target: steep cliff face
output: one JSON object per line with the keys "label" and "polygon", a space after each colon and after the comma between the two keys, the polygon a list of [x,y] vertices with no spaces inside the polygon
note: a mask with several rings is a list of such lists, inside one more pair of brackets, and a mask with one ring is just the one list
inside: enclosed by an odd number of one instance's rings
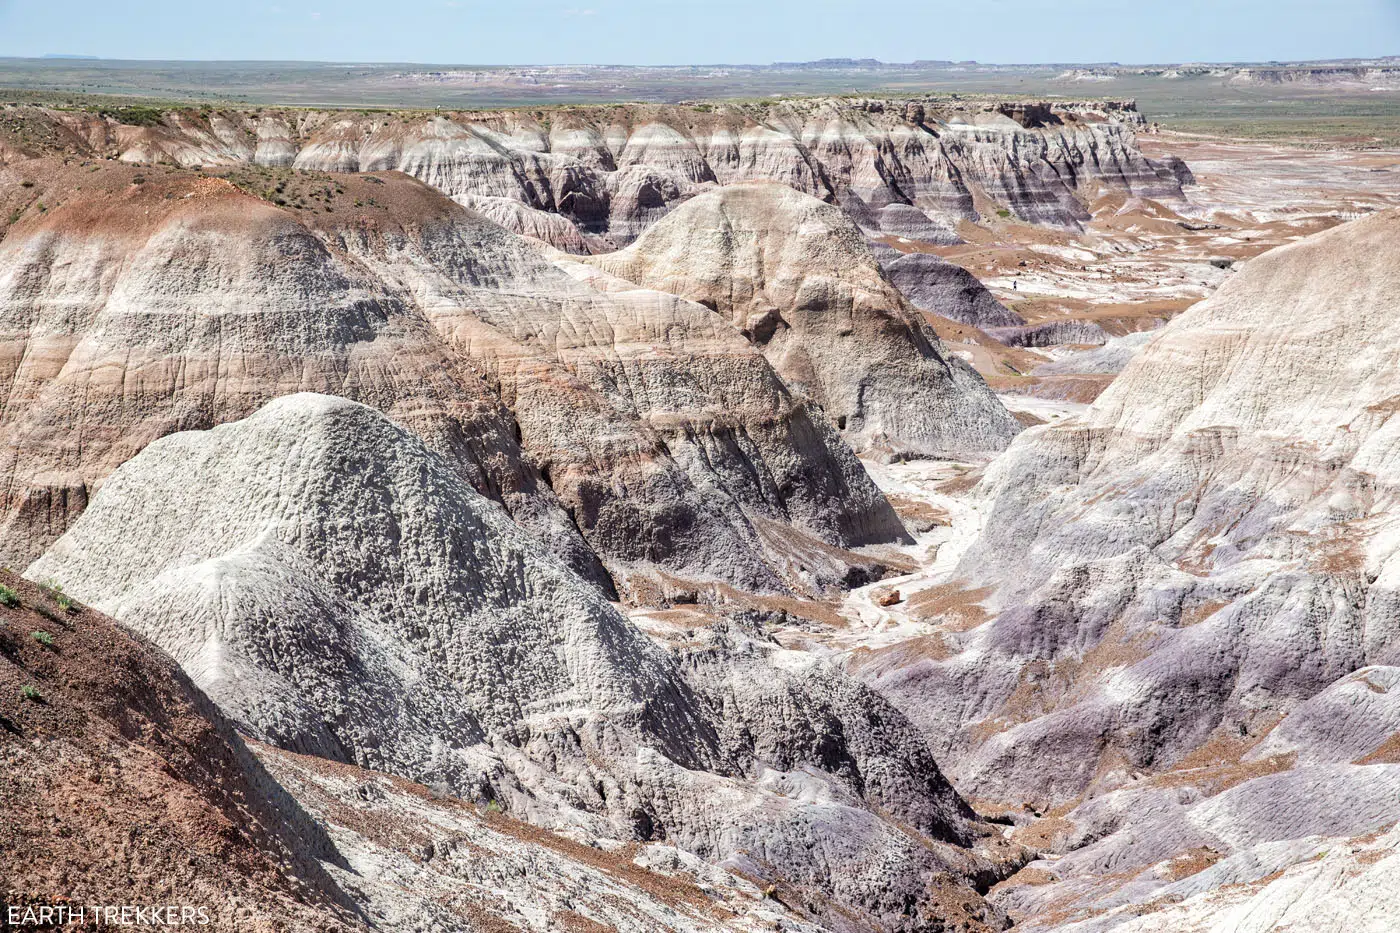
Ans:
{"label": "steep cliff face", "polygon": [[746,182],[696,197],[650,229],[628,249],[590,260],[593,264],[631,281],[697,301],[728,319],[758,347],[787,382],[820,403],[856,449],[898,451],[929,455],[1002,449],[1020,427],[971,368],[946,352],[917,312],[885,278],[856,227],[841,210],[779,184]]}
{"label": "steep cliff face", "polygon": [[157,440],[116,472],[75,526],[27,571],[32,579],[55,578],[160,644],[245,729],[282,747],[383,770],[424,783],[443,782],[457,797],[492,799],[540,824],[614,838],[660,841],[803,892],[802,909],[843,929],[853,914],[895,930],[923,930],[935,922],[999,923],[972,886],[1000,875],[1021,856],[975,816],[940,775],[921,736],[895,710],[824,662],[786,657],[761,635],[717,630],[707,646],[676,655],[650,641],[597,592],[518,528],[499,506],[474,493],[448,461],[370,407],[330,396],[301,394],[278,399],[243,421]]}
{"label": "steep cliff face", "polygon": [[[367,115],[319,112],[170,113],[159,126],[128,127],[89,113],[45,112],[71,145],[131,162],[173,162],[185,166],[248,163],[332,172],[402,170],[469,206],[478,199],[508,199],[520,207],[496,206],[490,214],[515,230],[573,251],[602,251],[626,244],[679,203],[712,186],[757,180],[776,181],[846,208],[867,232],[954,243],[956,223],[992,206],[1028,221],[1076,229],[1089,217],[1083,202],[1104,191],[1171,200],[1182,197],[1178,166],[1145,158],[1134,143],[1133,128],[1142,122],[1132,102],[975,104],[939,99],[883,100],[821,99],[690,106],[637,105],[480,113]],[[575,228],[572,234],[536,212],[561,216]]]}
{"label": "steep cliff face", "polygon": [[18,226],[0,246],[0,307],[7,330],[5,384],[6,555],[12,563],[31,559],[64,530],[107,474],[158,436],[238,419],[280,394],[311,390],[344,395],[383,410],[449,457],[472,487],[497,500],[577,570],[606,587],[639,574],[724,582],[757,591],[821,590],[873,571],[871,560],[838,549],[903,539],[904,529],[827,417],[815,411],[729,323],[697,303],[627,285],[596,288],[563,260],[402,176],[320,176],[326,210],[292,212],[244,194],[226,181],[180,173],[135,184],[134,170],[78,173],[83,190],[54,188],[67,202]]}

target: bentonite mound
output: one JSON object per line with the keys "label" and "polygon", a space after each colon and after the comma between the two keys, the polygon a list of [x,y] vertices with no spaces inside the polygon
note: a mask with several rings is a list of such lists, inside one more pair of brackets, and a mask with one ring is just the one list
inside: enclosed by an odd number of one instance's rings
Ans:
{"label": "bentonite mound", "polygon": [[[396,931],[409,922],[426,933],[513,929],[542,933],[592,922],[625,933],[757,933],[778,924],[803,933],[831,930],[760,894],[762,888],[659,842],[626,855],[593,848],[402,779],[258,744],[254,754],[217,708],[164,653],[91,608],[72,603],[62,594],[0,571],[19,605],[0,607],[0,844],[0,896],[24,926],[44,928],[116,926],[93,912],[99,906],[142,908],[144,921],[127,914],[127,924],[259,931]],[[85,911],[83,922],[39,922],[55,905]]]}
{"label": "bentonite mound", "polygon": [[[1107,905],[1141,904],[1164,896],[1163,861],[1198,849],[1233,858],[1231,883],[1256,881],[1318,852],[1311,837],[1360,838],[1400,817],[1400,771],[1390,679],[1400,655],[1396,514],[1400,323],[1400,215],[1390,211],[1266,254],[1147,342],[1083,419],[1029,431],[989,471],[983,485],[992,502],[985,528],[958,568],[968,588],[984,587],[996,617],[978,629],[950,636],[941,659],[902,660],[896,651],[866,669],[871,679],[937,738],[935,749],[965,790],[985,799],[1069,807],[1061,858],[1051,869],[1080,897]],[[1143,873],[1131,890],[1093,889],[1108,868]],[[1016,894],[1023,909],[1044,908],[1065,889]]]}
{"label": "bentonite mound", "polygon": [[183,432],[157,440],[113,476],[79,523],[31,568],[29,576],[73,581],[74,591],[102,605],[173,655],[225,710],[263,739],[287,748],[468,789],[475,774],[467,751],[490,731],[518,740],[528,718],[573,708],[649,728],[692,766],[712,762],[712,740],[685,706],[684,692],[659,654],[635,635],[599,593],[562,567],[412,435],[364,405],[328,396],[301,394],[277,399],[248,419],[205,432]]}
{"label": "bentonite mound", "polygon": [[244,421],[157,440],[116,472],[71,529],[27,573],[58,579],[168,650],[229,714],[254,734],[280,746],[446,785],[456,795],[502,800],[508,810],[549,826],[642,840],[664,839],[700,856],[806,891],[818,916],[839,918],[849,910],[899,930],[915,930],[939,916],[998,917],[970,887],[1001,875],[1017,858],[944,782],[921,737],[897,711],[823,661],[785,659],[750,636],[720,639],[679,665],[489,501],[472,490],[450,463],[373,409],[337,397],[303,394],[278,399]]}
{"label": "bentonite mound", "polygon": [[496,500],[578,571],[605,588],[666,573],[684,581],[717,581],[757,591],[826,590],[881,571],[869,559],[837,549],[904,539],[904,528],[827,419],[813,412],[735,328],[697,304],[649,290],[600,291],[555,265],[549,250],[504,230],[402,175],[321,177],[315,183],[326,212],[282,210],[223,181],[184,173],[147,178],[119,166],[92,173],[41,162],[20,170],[54,169],[55,209],[22,220],[0,245],[0,303],[5,329],[0,384],[12,401],[4,411],[5,553],[12,562],[32,559],[67,527],[110,471],[160,435],[242,418],[273,397],[303,389],[344,395],[381,409],[446,455],[472,487]]}
{"label": "bentonite mound", "polygon": [[73,905],[174,905],[185,923],[216,929],[359,929],[354,908],[321,865],[340,859],[326,833],[267,773],[224,717],[169,658],[92,609],[70,604],[59,594],[0,571],[14,605],[0,605],[0,879],[0,894],[9,909],[54,905],[57,894]]}
{"label": "bentonite mound", "polygon": [[621,278],[697,301],[733,323],[765,356],[789,384],[813,397],[856,449],[880,449],[902,454],[925,455],[1000,450],[1020,428],[972,368],[945,352],[916,309],[886,280],[858,229],[841,210],[779,184],[752,183],[728,186],[690,200],[621,252],[591,258],[589,262]]}
{"label": "bentonite mound", "polygon": [[1025,319],[1002,304],[967,270],[931,254],[921,253],[902,254],[886,247],[878,251],[881,267],[889,281],[919,310],[935,314],[984,329],[996,327],[1018,327],[1026,324]]}

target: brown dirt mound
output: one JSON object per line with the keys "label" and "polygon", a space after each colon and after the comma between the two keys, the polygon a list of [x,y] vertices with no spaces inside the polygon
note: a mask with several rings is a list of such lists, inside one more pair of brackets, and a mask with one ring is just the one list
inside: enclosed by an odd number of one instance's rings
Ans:
{"label": "brown dirt mound", "polygon": [[0,714],[0,890],[7,905],[176,906],[207,910],[208,928],[251,930],[351,930],[361,926],[317,859],[334,857],[333,847],[320,829],[266,772],[211,703],[168,658],[96,611],[75,605],[68,609],[55,593],[0,570]]}

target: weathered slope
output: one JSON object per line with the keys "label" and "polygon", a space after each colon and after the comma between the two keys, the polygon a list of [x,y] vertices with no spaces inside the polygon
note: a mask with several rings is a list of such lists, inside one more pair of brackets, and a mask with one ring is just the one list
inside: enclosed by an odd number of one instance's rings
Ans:
{"label": "weathered slope", "polygon": [[[17,595],[18,605],[0,605],[0,800],[0,875],[5,903],[13,908],[57,904],[59,895],[75,905],[167,904],[198,909],[211,929],[310,930],[360,928],[352,907],[320,863],[339,859],[331,840],[264,769],[222,715],[169,659],[90,608],[61,608],[54,594],[4,572],[0,580]],[[53,645],[43,645],[32,633],[46,633]]]}
{"label": "weathered slope", "polygon": [[841,560],[827,566],[797,557],[805,538],[845,547],[904,539],[904,529],[847,447],[732,326],[700,305],[663,292],[596,281],[491,224],[463,217],[449,223],[354,231],[339,240],[359,261],[408,292],[452,347],[484,370],[520,424],[522,445],[539,465],[586,537],[621,578],[655,564],[692,579],[716,578],[759,589],[796,585],[828,586],[852,571]]}
{"label": "weathered slope", "polygon": [[[816,914],[839,922],[845,911],[902,929],[963,911],[995,920],[971,886],[995,878],[1018,855],[977,819],[938,772],[921,738],[897,712],[820,661],[802,670],[755,649],[711,653],[707,665],[683,668],[618,614],[596,590],[568,571],[411,434],[364,405],[305,393],[276,400],[243,422],[161,438],[118,470],[67,534],[28,571],[32,577],[55,576],[162,644],[246,729],[277,744],[445,785],[465,797],[492,799],[540,824],[614,838],[665,839],[708,860],[733,862],[747,873],[808,891]],[[907,870],[893,881],[879,866],[898,861]]]}
{"label": "weathered slope", "polygon": [[733,322],[764,354],[786,381],[818,402],[854,447],[920,455],[1002,449],[1020,427],[971,368],[946,354],[922,318],[888,282],[854,224],[839,209],[778,184],[754,183],[730,186],[693,199],[647,231],[633,245],[618,253],[591,258],[588,262],[623,278],[700,302]]}
{"label": "weathered slope", "polygon": [[1256,739],[1301,703],[1365,664],[1393,664],[1400,655],[1400,613],[1397,609],[1397,422],[1400,270],[1400,216],[1390,212],[1344,226],[1256,259],[1209,300],[1177,319],[1136,356],[1083,420],[1027,432],[990,471],[985,486],[994,501],[985,531],[959,569],[971,585],[998,587],[996,621],[958,638],[961,650],[949,659],[886,672],[884,683],[956,750],[953,771],[977,793],[1015,799],[1030,795],[1061,801],[1124,781],[1134,771],[1169,766],[1211,738]]}
{"label": "weathered slope", "polygon": [[799,933],[825,933],[832,929],[764,894],[762,887],[665,843],[587,844],[523,823],[479,802],[469,803],[397,777],[259,745],[255,748],[264,765],[321,821],[351,868],[329,870],[354,896],[368,923],[375,929],[394,932],[408,927],[428,933],[521,931],[552,933],[562,930],[605,930],[627,933],[762,933],[778,928]]}
{"label": "weathered slope", "polygon": [[795,559],[807,541],[840,548],[903,538],[903,528],[851,453],[822,418],[814,418],[742,336],[698,305],[657,293],[603,294],[556,267],[540,245],[513,235],[404,176],[318,177],[313,193],[325,210],[280,209],[218,180],[182,172],[151,180],[118,166],[91,173],[39,161],[21,171],[54,170],[53,209],[27,217],[0,245],[0,326],[4,326],[4,497],[8,560],[23,563],[61,533],[107,474],[157,436],[238,419],[279,394],[309,390],[343,395],[378,407],[446,453],[475,489],[496,499],[578,570],[608,588],[600,556],[620,578],[663,572],[761,590],[831,587],[853,573],[877,572],[865,558]]}
{"label": "weathered slope", "polygon": [[[1106,929],[1174,900],[1272,882],[1272,898],[1245,903],[1253,917],[1283,917],[1300,888],[1272,880],[1285,870],[1300,881],[1318,877],[1304,866],[1346,841],[1392,826],[1400,814],[1400,724],[1391,687],[1400,655],[1398,572],[1400,340],[1400,215],[1387,212],[1256,258],[1216,294],[1152,337],[1083,419],[1030,430],[990,467],[983,486],[991,501],[985,528],[958,568],[970,601],[985,601],[996,615],[980,627],[940,626],[937,652],[891,649],[863,666],[864,676],[934,735],[937,753],[966,793],[1004,805],[1023,822],[1054,809],[1028,828],[1054,854],[993,895],[1027,929],[1059,929],[1067,916],[1084,919],[1078,930]],[[1379,913],[1374,904],[1352,912],[1299,902],[1296,922]],[[1138,925],[1146,930],[1196,918],[1215,923],[1206,901]]]}

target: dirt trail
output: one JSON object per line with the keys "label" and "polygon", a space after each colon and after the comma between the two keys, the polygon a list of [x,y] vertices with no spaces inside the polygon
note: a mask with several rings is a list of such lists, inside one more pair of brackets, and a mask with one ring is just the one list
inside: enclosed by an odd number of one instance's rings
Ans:
{"label": "dirt trail", "polygon": [[[948,581],[963,553],[980,532],[985,518],[984,503],[973,494],[971,486],[980,474],[980,466],[950,461],[917,461],[889,464],[866,461],[865,467],[877,484],[904,512],[937,515],[938,524],[921,533],[915,532],[915,543],[901,549],[904,555],[919,565],[916,571],[851,590],[839,611],[850,623],[849,633],[835,641],[843,651],[893,644],[931,631],[931,624],[912,618],[907,610],[911,595]],[[882,607],[879,601],[897,591],[901,601]]]}

